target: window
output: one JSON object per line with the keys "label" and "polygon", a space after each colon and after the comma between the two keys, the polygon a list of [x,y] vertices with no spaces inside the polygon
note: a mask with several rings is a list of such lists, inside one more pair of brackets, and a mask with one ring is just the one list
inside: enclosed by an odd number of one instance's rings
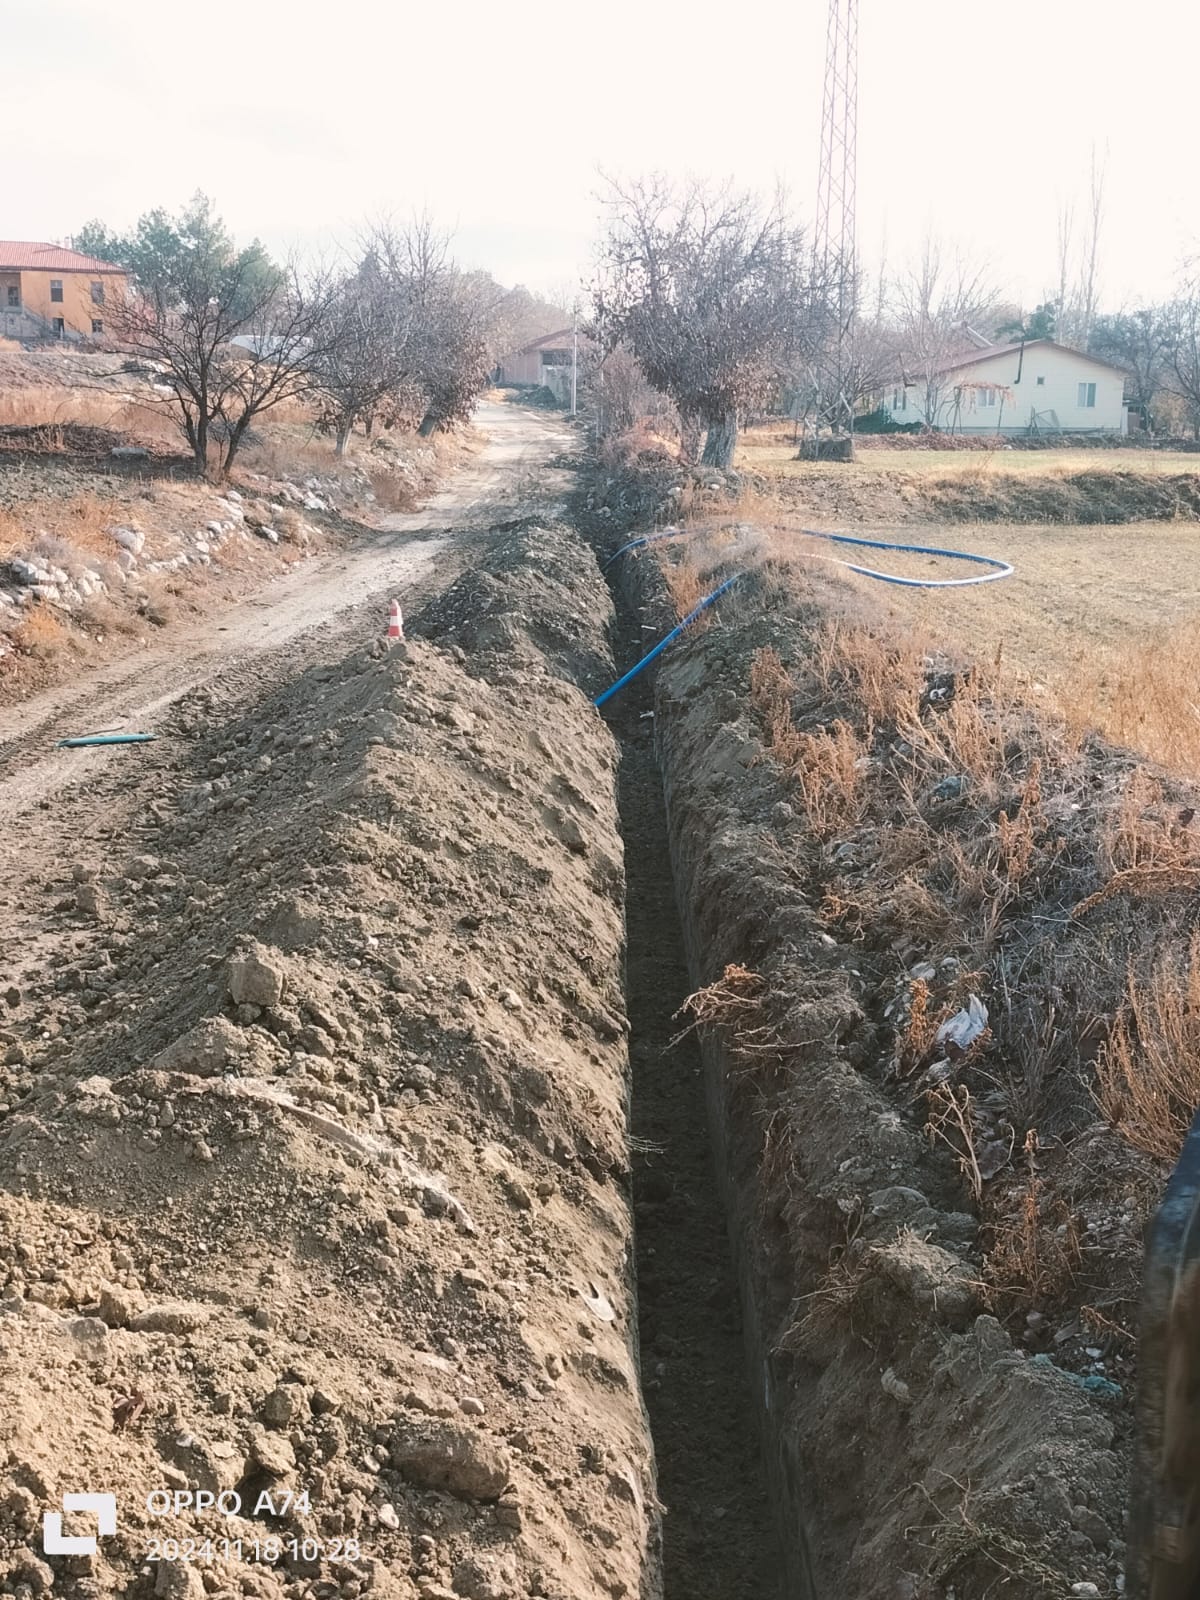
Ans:
{"label": "window", "polygon": [[105,302],[105,289],[103,281],[95,281],[91,283],[91,300],[94,305],[99,306],[103,306]]}
{"label": "window", "polygon": [[907,392],[905,388],[898,387],[894,390],[892,406],[892,413],[903,412],[907,410]]}
{"label": "window", "polygon": [[64,298],[63,291],[63,280],[50,279],[50,301],[53,303],[62,303]]}
{"label": "window", "polygon": [[541,354],[541,364],[542,368],[567,366],[570,362],[570,353],[565,350],[544,350]]}
{"label": "window", "polygon": [[59,317],[53,319],[52,323],[53,331],[56,337],[63,338],[65,331],[65,323],[63,318]]}
{"label": "window", "polygon": [[1037,386],[1044,386],[1045,382],[1045,376],[1038,376],[1036,380]]}
{"label": "window", "polygon": [[978,403],[981,408],[990,408],[995,406],[996,402],[996,390],[992,387],[981,388],[978,392]]}
{"label": "window", "polygon": [[94,335],[102,334],[104,330],[104,325],[102,320],[93,318],[91,325],[91,330]]}
{"label": "window", "polygon": [[10,308],[20,308],[20,293],[19,286],[10,284],[7,288],[7,306]]}
{"label": "window", "polygon": [[1083,408],[1094,408],[1096,403],[1096,386],[1094,382],[1090,383],[1080,382],[1078,386],[1078,407]]}

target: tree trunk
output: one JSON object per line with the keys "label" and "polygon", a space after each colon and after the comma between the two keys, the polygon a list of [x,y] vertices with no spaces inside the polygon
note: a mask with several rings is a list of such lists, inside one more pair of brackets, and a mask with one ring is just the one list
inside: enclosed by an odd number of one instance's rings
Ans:
{"label": "tree trunk", "polygon": [[725,470],[731,469],[738,437],[738,414],[734,409],[719,419],[709,422],[701,464]]}
{"label": "tree trunk", "polygon": [[432,410],[426,413],[419,427],[419,437],[429,437],[439,426],[442,419]]}
{"label": "tree trunk", "polygon": [[682,461],[689,465],[695,464],[699,456],[702,427],[700,419],[693,415],[685,415],[681,413],[680,424],[680,449]]}
{"label": "tree trunk", "polygon": [[335,444],[335,455],[338,460],[343,460],[346,455],[347,446],[351,431],[351,424],[343,421],[336,427]]}

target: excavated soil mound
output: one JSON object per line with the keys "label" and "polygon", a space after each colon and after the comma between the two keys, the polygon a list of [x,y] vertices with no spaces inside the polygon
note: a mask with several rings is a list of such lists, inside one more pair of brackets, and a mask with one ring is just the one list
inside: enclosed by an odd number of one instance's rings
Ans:
{"label": "excavated soil mound", "polygon": [[[417,642],[305,674],[240,723],[209,727],[202,694],[183,702],[178,728],[194,742],[192,780],[148,813],[142,835],[109,859],[72,862],[69,840],[43,887],[62,945],[59,967],[21,1000],[0,1086],[0,1583],[16,1595],[346,1597],[424,1600],[653,1596],[657,1588],[657,1504],[636,1364],[627,1161],[627,1033],[621,987],[623,875],[610,736],[536,643],[550,624],[517,625],[522,647],[496,651],[489,627],[511,640],[502,605],[468,623],[474,578],[439,610],[478,657]],[[487,582],[526,599],[525,618],[555,615],[569,662],[606,670],[607,594],[572,535],[542,531],[511,541],[488,562]],[[91,1554],[45,1554],[38,1522],[69,1493],[114,1494],[118,1529]],[[95,1519],[68,1512],[67,1533],[95,1533]],[[225,1500],[198,1512],[196,1492]]]}

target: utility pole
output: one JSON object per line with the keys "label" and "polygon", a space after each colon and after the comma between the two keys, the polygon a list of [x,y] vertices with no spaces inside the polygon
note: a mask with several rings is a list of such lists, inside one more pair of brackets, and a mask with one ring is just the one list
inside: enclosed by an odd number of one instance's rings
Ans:
{"label": "utility pole", "polygon": [[814,265],[835,323],[824,386],[831,391],[820,396],[821,408],[831,410],[835,433],[844,417],[853,432],[853,408],[844,393],[848,339],[856,312],[856,192],[858,0],[829,0],[826,60],[816,227],[814,239]]}

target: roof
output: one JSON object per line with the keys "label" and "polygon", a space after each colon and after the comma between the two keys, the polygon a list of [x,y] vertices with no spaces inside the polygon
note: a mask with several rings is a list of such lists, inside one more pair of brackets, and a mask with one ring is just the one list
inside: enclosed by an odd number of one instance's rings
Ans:
{"label": "roof", "polygon": [[125,274],[126,269],[70,249],[42,242],[0,241],[0,271],[23,271],[36,270],[68,273],[73,272]]}
{"label": "roof", "polygon": [[1087,353],[1059,343],[1051,339],[1038,339],[1002,345],[986,350],[978,349],[944,362],[937,370],[938,374],[981,365],[1005,355],[1018,355],[1023,348],[1026,353],[1043,348],[1058,350],[1105,369],[1125,375],[1125,369]]}
{"label": "roof", "polygon": [[543,335],[523,346],[518,353],[522,354],[546,348],[557,348],[572,338],[574,331],[570,326],[549,334]]}

